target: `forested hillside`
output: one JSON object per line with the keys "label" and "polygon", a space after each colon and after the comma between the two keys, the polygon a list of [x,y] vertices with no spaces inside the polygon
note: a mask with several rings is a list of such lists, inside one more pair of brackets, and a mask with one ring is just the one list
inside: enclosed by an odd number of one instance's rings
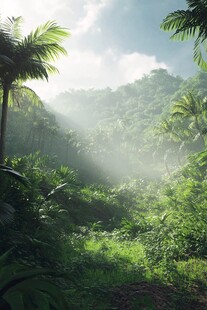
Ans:
{"label": "forested hillside", "polygon": [[[67,54],[61,42],[70,33],[53,22],[47,22],[25,37],[20,32],[22,19],[18,17],[0,21],[0,93],[1,99],[0,154],[0,310],[160,310],[205,310],[207,303],[207,199],[207,65],[197,49],[203,41],[196,40],[194,59],[201,69],[196,75],[186,79],[170,74],[167,70],[157,69],[132,83],[113,89],[68,90],[60,94],[50,102],[43,103],[36,93],[23,84],[29,79],[48,79],[48,74],[58,71],[51,63],[61,54]],[[185,25],[185,11],[178,11],[167,17],[162,24],[165,29],[183,31],[181,25]],[[193,23],[191,31],[184,32],[182,39],[195,34],[194,19],[201,10],[196,10],[186,29]],[[186,1],[191,4],[189,11],[196,6],[195,1]],[[206,36],[206,32],[199,32],[199,37]]]}
{"label": "forested hillside", "polygon": [[[22,102],[20,107],[15,107],[10,111],[8,139],[8,148],[9,154],[23,155],[40,150],[44,154],[56,157],[59,163],[68,164],[75,169],[92,180],[106,180],[106,178],[112,182],[119,182],[126,177],[135,177],[158,178],[165,174],[178,168],[186,159],[186,155],[196,151],[202,150],[202,146],[192,134],[183,133],[182,126],[174,121],[174,125],[180,133],[180,137],[176,139],[174,133],[166,132],[168,128],[161,128],[169,117],[173,104],[191,90],[203,99],[206,95],[207,74],[200,72],[195,76],[185,80],[180,77],[175,77],[163,69],[153,71],[141,79],[112,91],[111,89],[95,90],[72,90],[59,95],[54,100],[43,107],[34,107],[27,101]],[[95,176],[92,171],[93,164],[99,172]],[[169,167],[166,171],[166,163]]]}

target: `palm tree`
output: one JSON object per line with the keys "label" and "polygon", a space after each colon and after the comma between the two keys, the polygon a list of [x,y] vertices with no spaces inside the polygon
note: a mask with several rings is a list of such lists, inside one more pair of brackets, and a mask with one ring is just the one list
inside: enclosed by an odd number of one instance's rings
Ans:
{"label": "palm tree", "polygon": [[194,138],[200,138],[203,148],[205,147],[205,141],[204,137],[205,127],[205,121],[204,117],[206,110],[206,98],[202,99],[199,97],[190,92],[189,92],[185,95],[179,100],[175,102],[172,108],[172,118],[187,119],[190,121],[187,130],[194,134]]}
{"label": "palm tree", "polygon": [[[170,141],[176,142],[180,142],[182,140],[181,136],[176,129],[175,122],[174,122],[170,119],[164,119],[163,121],[154,127],[154,132],[155,136],[158,136],[163,140],[164,135]],[[164,141],[160,141],[162,142]]]}
{"label": "palm tree", "polygon": [[179,165],[181,165],[180,154],[179,155],[180,146],[182,145],[183,137],[183,129],[175,122],[170,118],[169,119],[165,119],[157,125],[154,128],[154,135],[159,137],[159,146],[162,145],[165,140],[169,142],[171,144],[170,145],[167,149],[164,155],[164,162],[167,173],[170,175],[170,170],[168,165],[167,160],[169,153],[173,153],[175,152],[177,156]]}
{"label": "palm tree", "polygon": [[23,82],[29,79],[44,79],[48,80],[48,74],[58,72],[57,68],[52,65],[51,62],[58,58],[60,54],[66,55],[67,53],[61,43],[69,34],[67,30],[59,26],[53,21],[48,21],[43,25],[39,26],[36,30],[31,32],[28,36],[23,37],[21,33],[22,17],[12,18],[7,18],[5,22],[0,22],[0,82],[2,89],[2,109],[0,133],[0,163],[4,163],[5,151],[5,145],[7,121],[8,103],[11,95],[11,91],[14,87],[14,85],[22,86]]}
{"label": "palm tree", "polygon": [[161,28],[165,31],[175,31],[171,38],[172,39],[184,41],[190,39],[195,38],[194,49],[194,56],[193,56],[195,63],[197,63],[199,67],[206,71],[207,69],[207,63],[204,59],[202,53],[202,49],[207,53],[207,28],[206,24],[207,8],[207,0],[186,0],[188,6],[188,10],[178,10],[168,14],[161,24]]}

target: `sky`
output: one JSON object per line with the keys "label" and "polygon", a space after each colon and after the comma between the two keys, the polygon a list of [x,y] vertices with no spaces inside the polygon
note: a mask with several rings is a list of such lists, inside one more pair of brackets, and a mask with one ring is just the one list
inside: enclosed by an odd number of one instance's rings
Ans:
{"label": "sky", "polygon": [[68,52],[68,57],[62,56],[55,64],[60,73],[49,77],[49,82],[41,81],[34,81],[27,83],[44,101],[48,102],[58,94],[71,89],[100,89],[108,87],[115,89],[119,86],[135,81],[154,69],[163,68],[175,75],[180,75],[185,78],[191,76],[198,70],[193,61],[193,42],[180,42],[170,41],[170,34],[160,30],[160,24],[167,14],[176,10],[186,9],[186,1],[182,0],[37,0],[33,1],[25,0],[2,0],[0,11],[1,18],[22,16],[24,20],[23,26],[25,35],[38,26],[50,20],[54,20],[62,27],[69,29],[71,36],[62,43]]}

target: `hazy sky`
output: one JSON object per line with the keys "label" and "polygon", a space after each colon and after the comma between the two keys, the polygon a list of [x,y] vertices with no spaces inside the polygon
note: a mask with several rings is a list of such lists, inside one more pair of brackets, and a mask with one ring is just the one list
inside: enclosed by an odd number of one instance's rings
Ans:
{"label": "hazy sky", "polygon": [[160,30],[159,26],[165,16],[170,12],[186,8],[186,1],[182,0],[32,0],[2,0],[0,12],[2,18],[21,15],[24,19],[25,34],[49,20],[55,20],[60,26],[68,28],[71,33],[71,37],[65,41],[64,45],[68,51],[68,57],[62,57],[56,64],[60,71],[60,75],[50,76],[49,82],[31,82],[30,86],[36,91],[41,98],[47,101],[60,92],[74,88],[103,88],[108,86],[114,88],[140,78],[155,68],[165,68],[175,75],[179,74],[186,77],[195,73],[197,69],[192,60],[192,42],[173,42],[169,40],[170,34]]}

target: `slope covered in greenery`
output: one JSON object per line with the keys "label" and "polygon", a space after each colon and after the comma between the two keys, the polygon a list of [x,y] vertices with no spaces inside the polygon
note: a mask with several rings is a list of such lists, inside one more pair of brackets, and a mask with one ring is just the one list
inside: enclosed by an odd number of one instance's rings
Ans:
{"label": "slope covered in greenery", "polygon": [[[195,76],[185,80],[162,69],[156,70],[131,84],[124,85],[115,90],[71,90],[59,95],[45,107],[40,106],[40,99],[21,84],[29,78],[47,78],[48,74],[56,70],[48,61],[67,51],[59,44],[68,33],[53,22],[48,22],[24,39],[20,34],[20,18],[12,18],[0,24],[0,94],[2,98],[0,145],[0,310],[85,310],[190,309],[195,310],[206,309],[207,301],[207,220],[207,149],[207,106],[207,73],[200,72]],[[201,14],[206,6],[204,1],[187,1],[188,11],[177,11],[168,15],[161,25],[165,31],[175,30],[173,37],[183,40],[196,37],[194,49],[194,61],[205,70],[207,65],[199,48],[206,43],[205,14]],[[8,107],[12,94],[14,95],[13,106]],[[36,98],[39,106],[32,106],[32,99]],[[5,159],[5,140],[7,153]]]}
{"label": "slope covered in greenery", "polygon": [[[126,177],[159,177],[163,174],[168,173],[166,169],[166,158],[171,171],[180,165],[187,154],[203,149],[192,137],[185,135],[175,142],[170,132],[163,132],[162,128],[157,131],[155,129],[161,122],[169,117],[173,103],[192,90],[202,97],[206,95],[205,86],[207,79],[206,73],[199,73],[195,76],[186,80],[170,75],[166,70],[160,69],[153,71],[148,75],[133,83],[121,87],[114,91],[110,89],[96,90],[72,90],[58,96],[44,108],[33,108],[29,102],[25,101],[17,108],[10,111],[9,118],[8,139],[7,143],[9,154],[23,155],[40,150],[44,154],[57,157],[58,161],[79,170],[84,178],[93,181],[103,181],[107,179],[114,183]],[[178,129],[181,124],[176,124]]]}
{"label": "slope covered in greenery", "polygon": [[166,306],[170,309],[205,309],[206,267],[206,177],[207,157],[206,152],[202,152],[192,158],[190,163],[184,167],[169,179],[164,180],[160,183],[149,183],[139,179],[113,187],[82,184],[78,179],[76,173],[69,168],[64,166],[54,169],[54,162],[46,157],[42,158],[38,155],[13,159],[6,163],[28,178],[30,184],[22,185],[1,173],[1,196],[5,206],[11,205],[15,211],[13,215],[8,212],[7,221],[1,227],[1,239],[0,246],[3,252],[12,248],[12,254],[10,260],[21,262],[31,268],[35,266],[55,269],[61,278],[53,280],[64,289],[68,302],[68,309],[108,309],[129,307],[136,310],[137,305],[152,307],[162,307]]}
{"label": "slope covered in greenery", "polygon": [[[31,268],[45,268],[41,271],[32,271],[28,274],[33,277],[52,269],[52,280],[63,290],[68,309],[163,309],[205,309],[206,303],[207,242],[206,223],[206,180],[207,154],[203,149],[198,130],[194,125],[194,115],[184,118],[172,118],[173,113],[183,95],[193,93],[194,102],[200,103],[199,126],[205,121],[206,74],[200,73],[185,81],[178,77],[174,77],[164,70],[157,70],[142,79],[113,91],[109,89],[104,90],[72,91],[58,96],[50,107],[33,107],[27,99],[21,102],[20,108],[14,106],[10,109],[7,147],[9,155],[6,162],[7,168],[1,166],[0,173],[1,210],[0,215],[1,223],[0,230],[2,238],[0,242],[1,254],[11,249],[9,263],[19,263]],[[51,107],[56,105],[62,109],[62,115],[51,111]],[[23,269],[14,265],[14,275]],[[23,297],[26,303],[29,292],[24,291]],[[205,141],[205,125],[201,133]],[[44,288],[53,289],[46,282]],[[179,140],[173,139],[179,132]],[[30,295],[31,300],[36,301],[34,295]],[[17,172],[12,172],[8,167],[12,167]],[[154,177],[155,170],[160,177]],[[41,292],[36,292],[36,296],[41,296]],[[64,307],[56,304],[57,309]],[[176,152],[180,150],[178,158]],[[31,285],[35,285],[35,278]]]}

